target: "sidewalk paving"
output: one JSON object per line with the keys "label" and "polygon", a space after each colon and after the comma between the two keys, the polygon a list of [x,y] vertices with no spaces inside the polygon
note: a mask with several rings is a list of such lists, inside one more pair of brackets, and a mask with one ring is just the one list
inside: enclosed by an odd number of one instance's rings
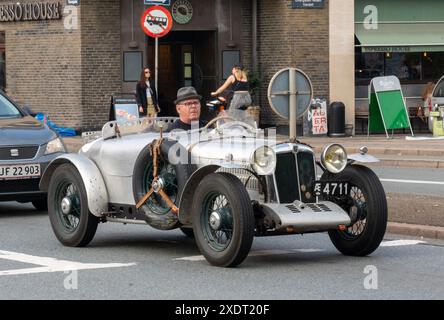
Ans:
{"label": "sidewalk paving", "polygon": [[[324,146],[333,143],[338,143],[344,146],[349,154],[359,152],[359,147],[365,146],[369,149],[368,153],[375,156],[381,160],[379,166],[400,167],[444,168],[444,140],[407,140],[405,135],[396,135],[388,140],[385,135],[370,135],[372,136],[334,137],[297,137],[301,142],[306,143],[312,147],[318,156]],[[423,199],[424,197],[413,195],[388,194],[389,218],[387,232],[438,239],[444,239],[444,197],[436,197],[432,199]],[[70,152],[77,152],[84,143],[80,136],[63,138]],[[277,136],[278,141],[283,141],[288,138],[284,136]]]}

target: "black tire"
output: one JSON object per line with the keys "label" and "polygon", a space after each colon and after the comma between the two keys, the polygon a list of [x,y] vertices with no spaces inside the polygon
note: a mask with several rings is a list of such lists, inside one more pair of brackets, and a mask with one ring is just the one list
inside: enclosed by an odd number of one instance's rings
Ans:
{"label": "black tire", "polygon": [[180,230],[181,230],[183,234],[192,239],[195,239],[194,232],[192,228],[187,228],[181,227]]}
{"label": "black tire", "polygon": [[[194,196],[192,209],[193,219],[193,228],[196,241],[200,251],[205,257],[210,264],[223,267],[233,267],[239,265],[247,256],[251,248],[253,240],[255,223],[253,210],[249,196],[245,187],[237,177],[227,173],[212,173],[203,178],[197,188]],[[209,211],[219,213],[219,229],[217,230],[210,226],[210,219],[213,214]],[[222,239],[224,236],[227,240],[226,243],[218,243],[214,238]],[[226,204],[216,209],[215,207],[218,200],[223,204],[226,198]],[[221,229],[224,224],[225,228]]]}
{"label": "black tire", "polygon": [[[175,147],[177,142],[175,141],[164,140],[161,147],[161,158],[159,161],[160,167],[165,166],[170,166],[174,172],[174,190],[166,190],[167,194],[175,196],[170,198],[179,207],[179,198],[190,176],[196,169],[196,165],[186,164],[182,164],[170,165],[168,159],[168,153],[171,147]],[[140,153],[135,163],[133,175],[133,191],[136,204],[150,189],[150,185],[146,184],[150,176],[149,171],[152,164],[152,159],[148,145]],[[154,205],[148,200],[139,210],[146,216],[146,220],[149,225],[160,230],[170,230],[178,227],[179,223],[177,215],[170,210],[164,209],[160,206],[158,207]],[[184,152],[188,157],[188,153],[185,148],[181,147],[179,152]],[[154,194],[153,197],[159,197]]]}
{"label": "black tire", "polygon": [[[349,165],[340,173],[334,175],[326,171],[323,175],[321,179],[344,180],[349,181],[353,186],[351,195],[356,199],[354,201],[358,211],[355,223],[344,231],[336,230],[329,231],[329,235],[332,242],[339,251],[345,255],[356,256],[365,256],[370,254],[378,248],[384,236],[387,223],[387,203],[384,189],[377,175],[370,169],[364,166],[356,165]],[[344,209],[349,212],[350,206],[343,206]]]}
{"label": "black tire", "polygon": [[[55,170],[50,183],[48,193],[48,212],[52,228],[59,241],[66,246],[75,247],[82,247],[88,245],[93,238],[96,232],[99,218],[90,213],[88,206],[88,201],[85,187],[82,179],[76,168],[70,164],[63,164]],[[63,213],[61,207],[61,199],[69,197],[72,204],[68,214]]]}
{"label": "black tire", "polygon": [[40,199],[31,201],[32,205],[34,206],[36,210],[41,211],[47,211],[48,209],[48,205],[47,198],[43,198],[45,199]]}

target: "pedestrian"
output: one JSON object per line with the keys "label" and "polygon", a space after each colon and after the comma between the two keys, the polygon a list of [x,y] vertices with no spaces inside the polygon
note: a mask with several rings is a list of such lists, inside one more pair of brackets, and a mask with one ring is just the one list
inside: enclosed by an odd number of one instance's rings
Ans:
{"label": "pedestrian", "polygon": [[140,77],[140,81],[136,84],[136,99],[139,109],[139,115],[143,116],[154,117],[161,111],[158,104],[157,93],[156,88],[154,82],[151,78],[151,70],[147,67],[142,70]]}
{"label": "pedestrian", "polygon": [[[428,82],[425,88],[424,89],[422,96],[423,104],[423,110],[425,114],[429,114],[432,110],[433,109],[431,100],[435,84],[434,82]],[[433,117],[428,116],[428,125],[429,131],[433,132]]]}
{"label": "pedestrian", "polygon": [[232,73],[227,79],[223,85],[214,92],[211,93],[212,96],[217,96],[230,87],[233,92],[233,96],[229,108],[229,113],[234,114],[232,113],[241,110],[245,110],[251,105],[252,101],[250,93],[249,94],[250,87],[246,70],[242,64],[236,64],[232,69]]}

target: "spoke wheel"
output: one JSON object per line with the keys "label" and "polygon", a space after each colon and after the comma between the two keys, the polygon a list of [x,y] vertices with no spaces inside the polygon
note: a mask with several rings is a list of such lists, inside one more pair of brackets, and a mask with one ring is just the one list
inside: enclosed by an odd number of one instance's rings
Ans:
{"label": "spoke wheel", "polygon": [[254,216],[250,198],[244,186],[237,177],[227,173],[212,173],[203,178],[196,190],[193,200],[192,212],[193,216],[193,228],[196,242],[200,250],[209,263],[217,266],[228,267],[238,266],[246,258],[251,247],[254,235]]}
{"label": "spoke wheel", "polygon": [[86,190],[84,186],[82,178],[76,168],[70,164],[64,164],[56,168],[51,179],[50,186],[48,192],[48,212],[52,228],[59,241],[65,245],[75,247],[86,246],[93,238],[96,232],[99,218],[90,213],[88,206],[88,200]]}
{"label": "spoke wheel", "polygon": [[358,256],[364,256],[370,254],[378,248],[384,236],[387,223],[387,204],[385,192],[379,179],[375,173],[370,169],[366,167],[358,165],[349,165],[340,174],[332,174],[328,172],[324,172],[322,179],[329,180],[338,180],[349,181],[352,186],[349,196],[347,200],[335,198],[329,198],[328,200],[335,202],[343,208],[350,215],[351,221],[351,225],[343,231],[337,230],[330,230],[329,235],[332,242],[339,251],[345,255]]}

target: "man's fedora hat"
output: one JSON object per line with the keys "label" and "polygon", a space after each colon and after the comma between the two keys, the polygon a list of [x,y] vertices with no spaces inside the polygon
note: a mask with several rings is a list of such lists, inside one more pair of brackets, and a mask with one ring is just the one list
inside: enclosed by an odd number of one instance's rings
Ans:
{"label": "man's fedora hat", "polygon": [[188,86],[190,87],[183,87],[178,90],[177,95],[177,99],[173,102],[176,104],[184,100],[192,99],[196,99],[200,100],[202,97],[199,95],[197,93],[194,87]]}

